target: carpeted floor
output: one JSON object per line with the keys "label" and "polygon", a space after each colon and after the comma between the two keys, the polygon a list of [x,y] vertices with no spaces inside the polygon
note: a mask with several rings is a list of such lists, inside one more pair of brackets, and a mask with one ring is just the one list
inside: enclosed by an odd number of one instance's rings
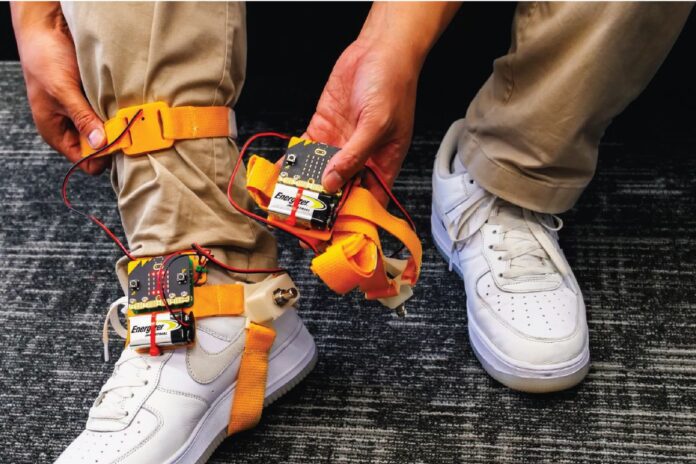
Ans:
{"label": "carpeted floor", "polygon": [[[342,299],[318,284],[307,269],[308,257],[289,241],[281,243],[283,263],[292,268],[305,297],[300,310],[320,349],[320,362],[303,384],[265,411],[261,424],[254,430],[226,440],[210,463],[632,463],[696,463],[696,175],[696,140],[647,140],[602,145],[598,175],[575,209],[564,215],[563,245],[584,292],[588,308],[593,364],[586,382],[571,391],[542,397],[511,392],[486,376],[468,346],[463,287],[438,256],[429,237],[431,161],[445,127],[435,132],[416,134],[412,152],[395,190],[408,204],[422,232],[425,254],[422,280],[405,319],[399,319],[354,295]],[[3,172],[0,188],[0,255],[5,276],[0,282],[0,434],[2,463],[50,463],[83,427],[87,410],[112,368],[101,360],[100,327],[107,304],[120,295],[112,270],[118,251],[97,229],[66,210],[59,199],[59,184],[68,164],[41,141],[32,126],[18,64],[0,63],[0,160]],[[76,202],[86,204],[112,226],[118,222],[108,179],[80,176],[71,189]],[[240,119],[243,138],[262,127],[298,133],[302,127],[274,116],[261,123]]]}

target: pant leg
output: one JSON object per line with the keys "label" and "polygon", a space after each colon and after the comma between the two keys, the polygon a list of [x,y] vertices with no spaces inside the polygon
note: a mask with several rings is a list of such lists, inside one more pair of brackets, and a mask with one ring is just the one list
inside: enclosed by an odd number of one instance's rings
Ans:
{"label": "pant leg", "polygon": [[496,60],[492,74],[472,102],[466,114],[466,127],[459,139],[459,153],[465,166],[485,189],[513,203],[540,212],[559,213],[572,207],[594,174],[599,141],[613,117],[620,113],[646,86],[661,64],[677,38],[693,5],[686,3],[619,3],[570,2],[566,3],[520,3],[513,24],[511,49],[508,54]]}
{"label": "pant leg", "polygon": [[[119,108],[162,100],[173,106],[233,106],[244,82],[246,59],[245,9],[244,3],[114,2],[65,2],[63,10],[75,42],[80,71],[86,95],[100,117],[107,119],[114,116]],[[266,267],[276,265],[276,247],[274,239],[267,231],[234,210],[226,198],[227,183],[238,154],[236,144],[223,138],[178,141],[172,149],[138,157],[113,155],[112,182],[118,198],[118,206],[129,245],[136,256],[160,255],[189,248],[194,241],[211,248],[216,256],[233,265],[241,267]],[[244,188],[244,172],[238,176],[234,193],[241,204],[251,205]],[[125,260],[116,265],[120,280],[125,285]]]}

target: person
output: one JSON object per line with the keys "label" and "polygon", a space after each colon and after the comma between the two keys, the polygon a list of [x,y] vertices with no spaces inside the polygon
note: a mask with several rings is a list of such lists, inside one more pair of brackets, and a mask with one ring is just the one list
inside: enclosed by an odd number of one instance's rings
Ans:
{"label": "person", "polygon": [[[463,277],[471,345],[486,371],[505,385],[522,391],[545,392],[571,387],[584,378],[590,362],[583,296],[556,239],[561,223],[554,215],[572,207],[593,174],[600,137],[610,122],[645,87],[673,45],[692,7],[684,3],[521,3],[516,9],[510,53],[495,61],[493,72],[469,107],[465,118],[451,125],[436,156],[433,177],[433,239],[451,267]],[[246,52],[243,4],[229,3],[67,3],[13,4],[12,15],[32,113],[38,130],[48,144],[72,161],[80,159],[80,134],[97,150],[107,142],[103,124],[121,108],[163,100],[170,106],[233,106],[243,84]],[[125,349],[90,411],[86,428],[56,462],[204,462],[224,438],[244,334],[243,318],[225,317],[201,320],[196,347],[151,357]],[[328,166],[322,182],[329,191],[338,189],[371,159],[390,183],[396,178],[411,141],[418,77],[427,54],[458,9],[458,3],[377,3],[373,5],[358,38],[346,49],[335,64],[306,131],[307,137],[343,148]],[[177,141],[171,148],[144,156],[115,155],[90,160],[84,170],[96,175],[109,166],[125,233],[135,256],[157,256],[185,249],[195,240],[212,249],[224,262],[243,268],[276,266],[276,250],[272,236],[231,208],[223,191],[238,152],[235,142],[219,137]],[[271,401],[298,382],[311,369],[315,353],[313,341],[294,311],[289,311],[273,323],[277,335],[269,356],[265,400]],[[249,277],[210,270],[211,283],[236,282]],[[232,194],[247,205],[241,177]],[[126,285],[126,259],[116,265],[121,284]],[[460,72],[466,54],[452,59],[452,72]]]}
{"label": "person", "polygon": [[[40,4],[12,3],[12,16],[31,109],[38,131],[51,146],[72,161],[81,159],[80,134],[97,150],[108,142],[103,122],[112,119],[119,109],[163,100],[169,107],[232,108],[244,82],[246,57],[245,10],[244,3],[168,3],[53,2]],[[315,343],[295,311],[291,309],[274,321],[271,351],[250,347],[253,356],[266,356],[265,391],[245,403],[232,401],[244,380],[254,380],[254,375],[238,376],[249,339],[245,316],[196,318],[194,346],[165,351],[159,356],[142,355],[129,345],[116,362],[112,376],[106,381],[89,412],[85,429],[55,461],[62,464],[120,462],[124,463],[205,462],[233,426],[232,414],[238,406],[268,404],[287,391],[311,371],[316,361]],[[138,257],[161,256],[190,248],[195,241],[212,252],[217,260],[243,270],[276,267],[276,243],[271,233],[232,208],[225,192],[239,151],[233,139],[225,137],[178,140],[172,147],[136,157],[119,153],[89,160],[85,170],[96,175],[109,166],[118,207],[131,255]],[[225,272],[210,264],[205,287],[260,281],[264,276]],[[244,187],[244,175],[236,177],[234,198],[249,209],[252,203]],[[126,293],[128,257],[118,260],[116,271]],[[110,307],[112,317],[127,302],[122,298]],[[248,417],[245,426],[259,419],[242,411],[236,417]],[[126,331],[114,323],[116,330],[124,335]]]}
{"label": "person", "polygon": [[[512,29],[512,44],[508,53],[494,62],[492,73],[469,106],[465,117],[450,126],[436,155],[433,171],[432,239],[450,267],[464,282],[470,345],[486,372],[511,389],[537,393],[558,391],[578,384],[588,373],[590,358],[586,310],[581,290],[557,241],[562,222],[556,215],[572,208],[594,173],[601,136],[610,123],[647,85],[675,42],[693,6],[689,3],[575,2],[522,2],[517,6]],[[374,4],[358,39],[343,52],[333,69],[307,131],[309,136],[344,148],[328,166],[322,182],[333,190],[360,170],[369,159],[392,181],[397,176],[410,141],[418,75],[428,51],[456,10],[456,4]],[[452,73],[466,72],[464,53],[452,59]]]}

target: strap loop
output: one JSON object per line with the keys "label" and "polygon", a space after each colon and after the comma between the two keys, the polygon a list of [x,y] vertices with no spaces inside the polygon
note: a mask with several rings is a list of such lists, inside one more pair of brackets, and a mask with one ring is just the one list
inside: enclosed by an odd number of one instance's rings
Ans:
{"label": "strap loop", "polygon": [[[165,102],[154,102],[120,109],[115,116],[104,123],[107,143],[113,142],[125,129],[128,123],[138,112],[142,110],[140,117],[118,143],[96,157],[103,156],[120,150],[127,156],[136,156],[169,148],[178,140],[220,137],[236,138],[237,134],[234,111],[226,106],[206,107],[187,106],[170,108]],[[85,137],[80,138],[82,157],[88,156],[94,151],[89,145]]]}

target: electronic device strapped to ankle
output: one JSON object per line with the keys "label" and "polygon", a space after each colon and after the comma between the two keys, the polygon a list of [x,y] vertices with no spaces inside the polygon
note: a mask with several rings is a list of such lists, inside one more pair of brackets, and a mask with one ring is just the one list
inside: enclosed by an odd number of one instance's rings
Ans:
{"label": "electronic device strapped to ankle", "polygon": [[206,283],[206,268],[200,265],[200,256],[187,252],[166,256],[159,256],[147,258],[140,258],[130,261],[127,266],[128,276],[127,298],[128,302],[128,345],[134,348],[150,348],[154,355],[160,348],[167,349],[189,345],[195,341],[195,319],[193,313],[185,310],[194,304],[194,286]]}
{"label": "electronic device strapped to ankle", "polygon": [[240,283],[224,285],[207,285],[207,266],[210,261],[223,265],[208,252],[200,248],[196,250],[176,252],[170,255],[135,259],[128,263],[128,288],[127,295],[128,345],[137,349],[150,349],[151,354],[156,354],[161,349],[170,349],[192,344],[195,340],[195,325],[197,319],[218,316],[246,316],[248,323],[264,324],[279,317],[286,308],[296,303],[299,297],[299,292],[287,273],[273,274],[259,283]]}
{"label": "electronic device strapped to ankle", "polygon": [[[68,199],[68,184],[71,176],[79,167],[93,158],[120,151],[126,156],[150,155],[172,148],[177,140],[236,136],[234,112],[228,107],[172,107],[162,101],[122,108],[104,124],[108,144],[92,152],[85,138],[81,138],[83,157],[71,166],[63,180],[62,197],[66,206],[99,226],[118,246],[129,260],[127,295],[127,329],[122,326],[117,314],[118,304],[110,308],[102,330],[105,358],[108,359],[109,322],[132,349],[158,355],[164,350],[180,348],[196,343],[196,321],[210,317],[245,317],[245,347],[241,359],[227,431],[231,434],[253,427],[258,421],[264,404],[269,355],[275,339],[272,321],[297,302],[300,294],[285,269],[279,268],[253,269],[233,267],[216,259],[211,252],[193,242],[191,251],[176,251],[166,256],[135,257],[109,228],[97,218],[74,207]],[[260,136],[288,137],[281,134],[266,133],[253,136],[241,149],[228,185],[228,200],[239,212],[295,235],[317,254],[310,267],[333,290],[343,294],[359,286],[368,299],[376,299],[403,315],[403,304],[411,295],[420,270],[422,251],[413,223],[376,170],[367,168],[402,212],[407,221],[393,216],[354,178],[339,193],[328,193],[320,185],[326,166],[340,149],[313,141],[291,138],[282,168],[260,157],[252,157],[248,163],[247,190],[261,208],[269,212],[266,220],[237,204],[232,194],[234,182],[249,144]],[[210,263],[231,272],[243,274],[267,274],[261,282],[214,285],[206,282],[206,266]],[[377,229],[383,229],[401,241],[412,255],[404,260],[384,255]]]}
{"label": "electronic device strapped to ankle", "polygon": [[[128,291],[129,309],[135,313],[145,312],[165,308],[165,303],[161,297],[158,286],[160,277],[160,271],[166,257],[153,257],[128,262]],[[167,299],[168,306],[172,308],[184,308],[190,306],[193,302],[194,270],[197,265],[198,257],[185,255],[180,255],[173,258],[161,278],[163,279],[162,286]]]}

